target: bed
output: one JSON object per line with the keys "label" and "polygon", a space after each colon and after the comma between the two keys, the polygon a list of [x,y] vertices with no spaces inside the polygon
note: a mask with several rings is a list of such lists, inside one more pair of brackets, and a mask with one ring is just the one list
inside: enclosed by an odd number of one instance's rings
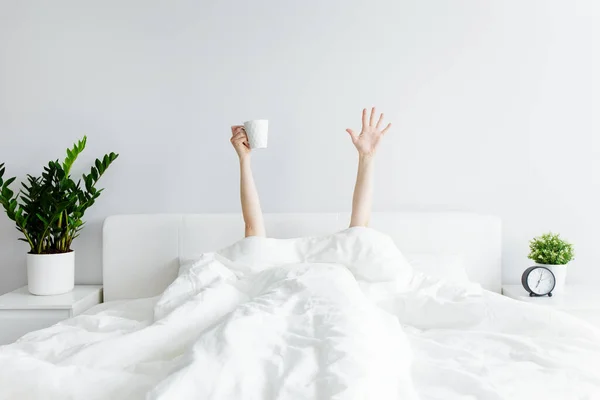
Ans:
{"label": "bed", "polygon": [[238,215],[127,215],[108,217],[103,228],[103,268],[105,303],[83,315],[27,335],[14,344],[0,347],[0,399],[27,398],[200,399],[594,399],[600,394],[600,334],[596,328],[559,312],[499,296],[501,273],[501,223],[497,217],[462,213],[375,213],[370,228],[347,228],[348,214],[266,214],[267,233],[278,239],[242,238],[243,223]]}

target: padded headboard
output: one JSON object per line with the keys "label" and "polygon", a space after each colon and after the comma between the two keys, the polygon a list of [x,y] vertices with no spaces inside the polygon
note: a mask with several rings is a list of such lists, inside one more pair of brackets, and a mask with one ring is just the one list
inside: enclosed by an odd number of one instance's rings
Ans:
{"label": "padded headboard", "polygon": [[[243,238],[244,226],[241,214],[158,214],[154,215],[119,215],[107,217],[103,229],[103,280],[105,301],[146,297],[158,295],[174,280],[178,270],[180,257],[185,258],[204,252],[217,250]],[[400,212],[396,213],[373,213],[370,226],[391,236],[399,248],[406,253],[432,253],[461,254],[470,279],[481,284],[486,289],[499,292],[501,287],[501,222],[498,217],[465,213]],[[349,214],[325,213],[309,213],[305,214],[264,214],[268,237],[283,238],[323,235],[346,228],[350,220]]]}

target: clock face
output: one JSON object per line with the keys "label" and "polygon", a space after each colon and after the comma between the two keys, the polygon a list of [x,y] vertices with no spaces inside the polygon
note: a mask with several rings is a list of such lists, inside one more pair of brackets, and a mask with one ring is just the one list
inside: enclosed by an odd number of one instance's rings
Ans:
{"label": "clock face", "polygon": [[534,294],[539,295],[544,295],[550,293],[554,287],[555,283],[555,279],[553,274],[548,269],[541,267],[532,269],[527,276],[527,283],[530,289]]}

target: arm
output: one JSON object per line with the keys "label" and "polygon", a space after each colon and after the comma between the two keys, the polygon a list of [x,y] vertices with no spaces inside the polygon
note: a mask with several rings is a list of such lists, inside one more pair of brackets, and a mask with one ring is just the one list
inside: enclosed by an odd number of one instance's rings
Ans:
{"label": "arm", "polygon": [[390,128],[392,124],[388,124],[382,131],[383,114],[381,114],[376,124],[374,120],[375,116],[375,108],[372,108],[369,119],[367,121],[367,110],[363,108],[362,117],[362,128],[360,134],[356,134],[353,130],[349,129],[346,130],[349,134],[358,152],[359,157],[357,177],[353,197],[350,227],[359,226],[368,226],[371,212],[372,203],[373,181],[374,158],[377,147],[380,140]]}
{"label": "arm", "polygon": [[253,176],[251,166],[250,150],[246,134],[242,126],[233,126],[231,142],[238,155],[240,164],[240,191],[242,211],[245,224],[245,237],[252,236],[260,236],[265,237],[266,233],[258,195]]}

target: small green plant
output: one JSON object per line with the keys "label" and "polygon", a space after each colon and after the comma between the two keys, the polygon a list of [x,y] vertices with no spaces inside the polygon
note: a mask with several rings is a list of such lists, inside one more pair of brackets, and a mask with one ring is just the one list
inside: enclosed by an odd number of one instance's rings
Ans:
{"label": "small green plant", "polygon": [[529,243],[530,251],[528,258],[539,264],[564,265],[570,262],[574,257],[574,250],[572,244],[560,238],[560,235],[549,232],[538,237],[533,238]]}
{"label": "small green plant", "polygon": [[27,175],[27,181],[22,183],[22,188],[16,193],[9,187],[17,178],[3,179],[5,171],[4,163],[0,163],[0,202],[9,218],[16,223],[16,229],[24,236],[18,240],[29,243],[31,254],[49,254],[70,252],[72,242],[78,235],[84,224],[82,219],[87,209],[92,206],[103,190],[96,187],[97,182],[118,155],[114,153],[107,154],[101,159],[96,159],[89,173],[83,175],[83,188],[79,179],[76,183],[70,176],[71,167],[85,147],[87,139],[84,135],[83,139],[74,144],[73,148],[67,149],[67,155],[63,162],[51,161],[45,167],[41,177]]}

